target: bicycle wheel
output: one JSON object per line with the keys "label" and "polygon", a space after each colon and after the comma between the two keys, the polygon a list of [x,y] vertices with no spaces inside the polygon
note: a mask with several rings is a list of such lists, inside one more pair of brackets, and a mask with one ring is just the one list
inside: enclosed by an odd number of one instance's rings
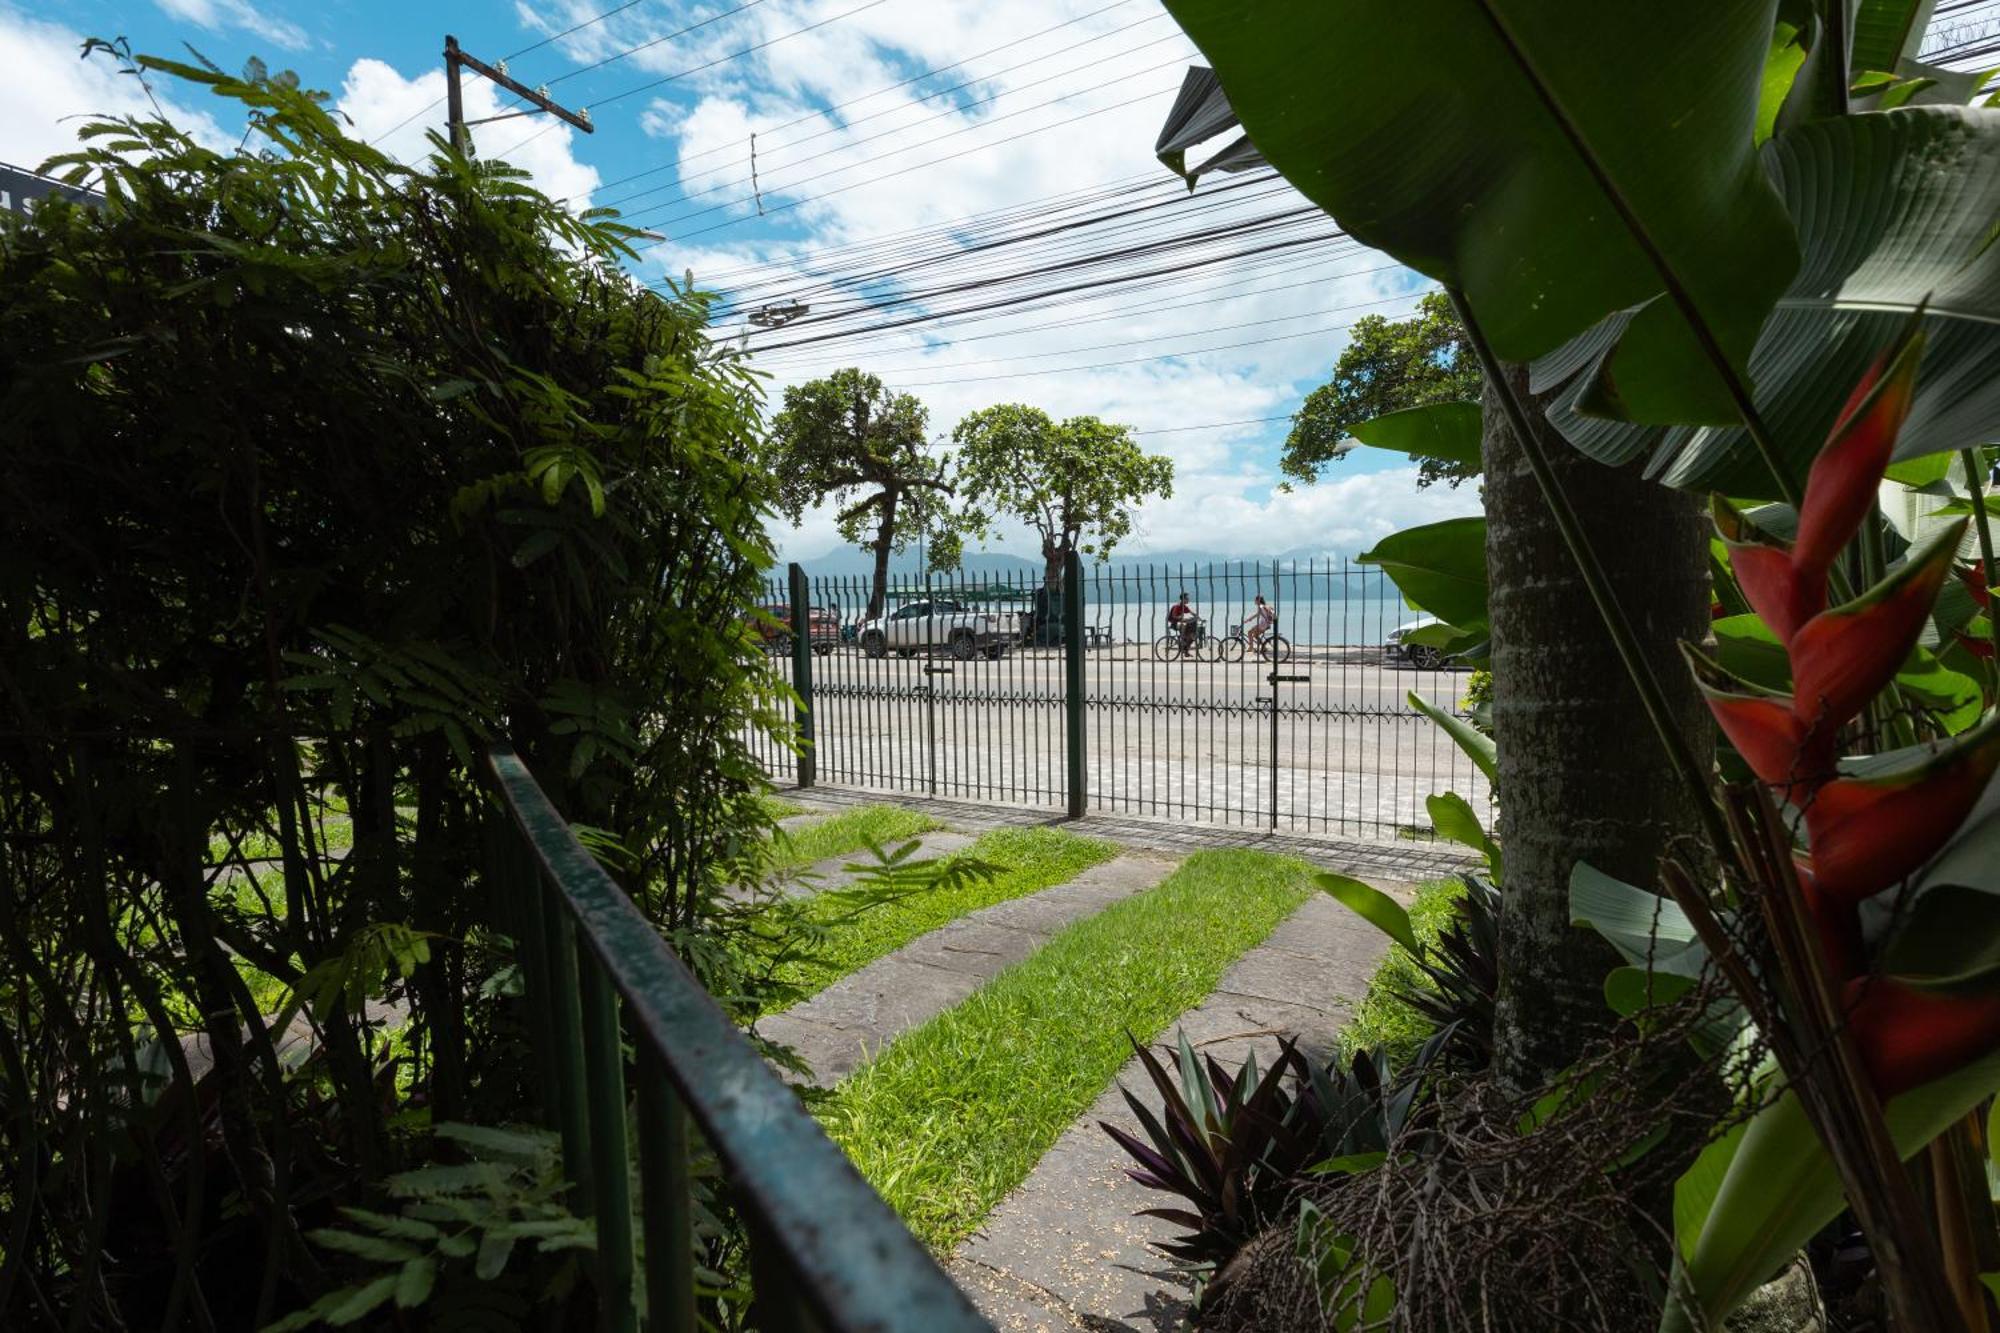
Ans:
{"label": "bicycle wheel", "polygon": [[1216,640],[1216,654],[1219,660],[1230,663],[1242,662],[1246,646],[1244,638],[1239,634],[1233,634],[1227,637]]}
{"label": "bicycle wheel", "polygon": [[1281,636],[1274,633],[1267,636],[1260,646],[1260,655],[1267,661],[1277,664],[1281,664],[1291,661],[1293,649],[1289,641]]}
{"label": "bicycle wheel", "polygon": [[1180,635],[1170,632],[1159,637],[1154,644],[1154,654],[1159,661],[1173,661],[1181,655]]}

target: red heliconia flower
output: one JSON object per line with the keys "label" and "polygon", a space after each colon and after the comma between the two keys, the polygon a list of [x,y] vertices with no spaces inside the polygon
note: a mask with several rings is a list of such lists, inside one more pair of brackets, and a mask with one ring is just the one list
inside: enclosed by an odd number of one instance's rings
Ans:
{"label": "red heliconia flower", "polygon": [[1881,480],[1892,456],[1897,434],[1912,405],[1923,338],[1913,329],[1893,350],[1877,361],[1854,391],[1809,472],[1792,557],[1800,573],[1816,581],[1824,575],[1839,552],[1872,510]]}
{"label": "red heliconia flower", "polygon": [[1857,977],[1846,985],[1847,1026],[1878,1094],[1886,1099],[1949,1074],[2000,1043],[2000,992],[1977,994],[1945,994],[1922,991],[1885,977]]}
{"label": "red heliconia flower", "polygon": [[1827,775],[1823,767],[1809,763],[1804,725],[1798,720],[1791,696],[1769,691],[1735,676],[1687,644],[1682,648],[1711,712],[1726,737],[1760,780],[1770,785],[1790,788]]}
{"label": "red heliconia flower", "polygon": [[2000,714],[1938,749],[1917,755],[1907,767],[1885,772],[1836,778],[1815,789],[1804,810],[1814,873],[1822,894],[1834,900],[1856,902],[1897,883],[1928,860],[1963,822],[2000,766]]}
{"label": "red heliconia flower", "polygon": [[[1868,516],[1913,396],[1922,333],[1913,320],[1895,349],[1875,365],[1850,399],[1811,471],[1800,508],[1797,540],[1789,546],[1760,531],[1720,498],[1711,507],[1742,593],[1786,647],[1794,689],[1789,696],[1745,682],[1689,648],[1689,662],[1717,723],[1757,776],[1801,811],[1808,847],[1796,860],[1803,903],[1830,971],[1846,981],[1846,1021],[1876,1089],[1885,1099],[1948,1073],[2000,1043],[2000,991],[1977,995],[1934,995],[1884,977],[1869,977],[1858,905],[1906,880],[1936,855],[1963,823],[2000,767],[2000,713],[1941,746],[1872,758],[1839,773],[1834,743],[1841,729],[1890,684],[1923,630],[1966,527],[1962,522],[1932,537],[1868,592],[1840,606],[1825,607],[1828,569]],[[1989,613],[1994,601],[1982,575],[1957,570]]]}
{"label": "red heliconia flower", "polygon": [[1991,589],[1986,580],[1982,565],[1957,566],[1954,572],[1973,598],[1978,607],[1982,610],[1991,609]]}
{"label": "red heliconia flower", "polygon": [[1746,599],[1782,642],[1787,642],[1801,625],[1825,606],[1824,578],[1802,578],[1788,545],[1754,527],[1728,500],[1718,495],[1712,498],[1711,511],[1717,529],[1729,550],[1731,568]]}
{"label": "red heliconia flower", "polygon": [[1807,725],[1830,733],[1857,715],[1897,672],[1926,621],[1966,526],[1964,519],[1937,534],[1878,585],[1853,601],[1820,613],[1802,625],[1787,645],[1793,671],[1795,708]]}

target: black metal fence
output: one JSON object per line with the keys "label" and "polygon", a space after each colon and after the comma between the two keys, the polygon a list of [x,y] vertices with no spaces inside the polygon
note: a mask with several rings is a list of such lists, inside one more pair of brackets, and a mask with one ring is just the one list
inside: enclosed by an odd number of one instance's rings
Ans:
{"label": "black metal fence", "polygon": [[[789,627],[768,635],[788,679],[809,706],[809,761],[766,742],[765,761],[774,779],[1031,806],[1380,838],[1428,829],[1425,797],[1450,789],[1490,816],[1485,778],[1406,697],[1413,690],[1440,707],[1462,709],[1468,675],[1423,648],[1392,643],[1394,632],[1419,620],[1378,568],[1333,559],[1262,564],[1071,568],[1080,605],[1066,616],[1063,580],[1052,590],[1035,571],[891,580],[881,615],[870,617],[871,579],[813,577],[798,568],[768,589],[767,607]],[[1168,611],[1185,593],[1197,621],[1169,629]],[[1259,595],[1275,619],[1257,634]],[[1081,757],[1081,784],[1071,781],[1072,760]]]}

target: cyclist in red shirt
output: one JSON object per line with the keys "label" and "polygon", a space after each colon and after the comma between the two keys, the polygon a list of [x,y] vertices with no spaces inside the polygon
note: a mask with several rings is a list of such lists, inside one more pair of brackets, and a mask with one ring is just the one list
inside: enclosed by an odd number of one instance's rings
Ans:
{"label": "cyclist in red shirt", "polygon": [[1170,630],[1178,631],[1180,638],[1180,651],[1183,656],[1189,652],[1201,620],[1191,604],[1190,595],[1183,591],[1178,602],[1172,605],[1167,612],[1166,621]]}

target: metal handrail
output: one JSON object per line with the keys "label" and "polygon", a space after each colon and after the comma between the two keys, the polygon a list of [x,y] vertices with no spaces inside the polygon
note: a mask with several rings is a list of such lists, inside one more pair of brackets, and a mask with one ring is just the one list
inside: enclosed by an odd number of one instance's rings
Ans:
{"label": "metal handrail", "polygon": [[766,1330],[823,1329],[831,1333],[991,1333],[991,1328],[665,942],[656,928],[583,847],[515,751],[502,745],[488,754],[488,766],[513,823],[532,849],[540,873],[501,884],[511,901],[552,1114],[563,1134],[565,1165],[580,1203],[597,1212],[600,1322],[607,1329],[635,1329],[621,1007],[636,1053],[642,1223],[645,1229],[647,1330],[695,1329],[687,1139],[689,1118],[715,1153],[751,1223],[753,1282]]}

